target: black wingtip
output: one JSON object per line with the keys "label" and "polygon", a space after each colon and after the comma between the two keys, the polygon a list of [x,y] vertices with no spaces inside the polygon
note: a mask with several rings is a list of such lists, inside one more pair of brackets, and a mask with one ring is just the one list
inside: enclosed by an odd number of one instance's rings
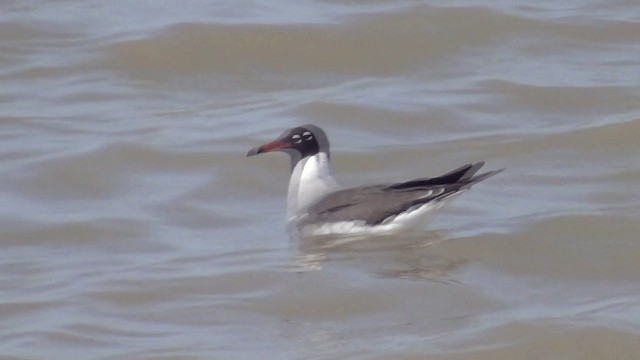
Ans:
{"label": "black wingtip", "polygon": [[484,160],[473,164],[469,164],[471,165],[467,171],[462,175],[458,181],[468,180],[472,178],[485,164]]}
{"label": "black wingtip", "polygon": [[494,176],[504,171],[507,168],[501,168],[503,169],[494,170],[483,173],[473,177],[469,178],[469,185],[471,185],[481,181],[486,180],[486,179]]}

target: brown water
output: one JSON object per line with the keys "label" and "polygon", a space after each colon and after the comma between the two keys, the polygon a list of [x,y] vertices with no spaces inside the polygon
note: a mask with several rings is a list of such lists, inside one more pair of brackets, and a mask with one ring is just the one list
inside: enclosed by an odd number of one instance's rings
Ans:
{"label": "brown water", "polygon": [[[637,1],[494,2],[452,1],[124,1],[50,1],[6,0],[0,4],[0,310],[0,359],[639,359],[640,355],[640,19]],[[332,142],[336,177],[347,185],[434,176],[469,162],[486,160],[489,168],[507,167],[507,171],[459,198],[429,225],[411,234],[344,243],[329,239],[289,240],[284,223],[288,161],[283,154],[245,159],[248,148],[273,138],[286,127],[311,122],[326,128]]]}

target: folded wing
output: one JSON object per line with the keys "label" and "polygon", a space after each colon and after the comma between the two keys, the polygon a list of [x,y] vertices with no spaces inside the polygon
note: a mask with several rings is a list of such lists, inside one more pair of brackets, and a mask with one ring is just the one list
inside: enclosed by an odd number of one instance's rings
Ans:
{"label": "folded wing", "polygon": [[469,188],[474,184],[500,172],[504,169],[488,172],[474,176],[485,162],[480,162],[473,164],[468,164],[436,178],[421,178],[406,182],[351,188],[330,193],[310,206],[304,221],[306,223],[352,221],[357,220],[363,221],[368,225],[376,225],[382,223],[387,219],[400,214],[410,209],[431,203],[441,201]]}

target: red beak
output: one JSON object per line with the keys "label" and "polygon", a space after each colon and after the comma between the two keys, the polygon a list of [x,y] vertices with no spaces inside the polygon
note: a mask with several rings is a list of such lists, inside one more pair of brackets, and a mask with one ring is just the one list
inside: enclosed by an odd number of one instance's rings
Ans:
{"label": "red beak", "polygon": [[280,150],[281,149],[291,147],[286,143],[277,140],[274,141],[263,145],[255,147],[249,150],[249,151],[246,156],[251,156],[256,155],[262,153]]}

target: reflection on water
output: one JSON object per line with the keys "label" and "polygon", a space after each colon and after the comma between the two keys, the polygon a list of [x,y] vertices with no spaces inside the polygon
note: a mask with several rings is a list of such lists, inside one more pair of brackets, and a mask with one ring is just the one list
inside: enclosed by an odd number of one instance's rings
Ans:
{"label": "reflection on water", "polygon": [[466,263],[465,259],[450,259],[433,253],[430,248],[448,240],[444,233],[431,231],[413,231],[415,232],[395,235],[373,236],[316,236],[299,238],[292,235],[292,241],[298,243],[298,253],[293,265],[299,271],[306,271],[319,270],[328,265],[344,265],[362,268],[377,276],[385,278],[397,278],[446,282],[456,282],[448,276]]}

